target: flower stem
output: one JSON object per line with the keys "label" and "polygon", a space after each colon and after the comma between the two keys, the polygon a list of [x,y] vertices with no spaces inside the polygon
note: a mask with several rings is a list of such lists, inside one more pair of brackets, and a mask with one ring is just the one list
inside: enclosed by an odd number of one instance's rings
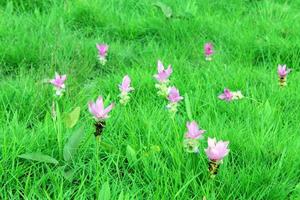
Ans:
{"label": "flower stem", "polygon": [[59,150],[59,157],[62,158],[62,150],[63,152],[62,144],[63,146],[62,141],[62,131],[61,114],[59,109],[59,105],[57,100],[55,103],[56,107],[56,113],[55,128],[57,137],[57,141]]}

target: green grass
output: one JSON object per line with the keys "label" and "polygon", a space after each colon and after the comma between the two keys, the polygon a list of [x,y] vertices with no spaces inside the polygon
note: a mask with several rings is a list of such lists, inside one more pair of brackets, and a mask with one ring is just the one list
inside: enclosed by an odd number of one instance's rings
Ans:
{"label": "green grass", "polygon": [[[299,74],[300,56],[300,28],[300,0],[215,0],[163,0],[172,9],[174,17],[168,20],[159,9],[152,4],[157,1],[137,0],[83,0],[67,1],[49,0],[43,1],[29,0],[0,1],[0,189],[0,199],[103,199],[103,188],[110,188],[111,199],[118,199],[121,192],[130,199],[200,199],[204,196],[208,199],[300,199],[300,114]],[[230,141],[230,155],[226,157],[217,177],[210,180],[207,169],[207,159],[203,150],[207,145],[205,141],[201,141],[201,152],[199,156],[186,153],[181,145],[188,118],[183,102],[173,121],[165,108],[166,101],[157,96],[153,76],[156,72],[156,63],[159,59],[175,68],[170,80],[183,94],[187,93],[190,99],[193,117],[207,131],[206,136]],[[62,124],[61,131],[64,145],[72,132],[79,127],[84,127],[84,140],[71,163],[64,162],[58,149],[56,127],[51,117],[53,94],[52,86],[42,83],[44,79],[53,77],[55,71],[68,75],[66,92],[59,103],[62,114],[72,111],[78,105],[82,110],[79,122],[74,129],[68,129]],[[99,94],[117,103],[108,121],[101,141],[112,145],[113,151],[98,145],[93,135],[93,120],[87,108],[87,101],[96,99]],[[135,89],[129,104],[125,107],[118,104],[118,85],[125,74],[129,74]],[[58,165],[35,162],[17,157],[25,152],[41,152],[58,159]],[[217,95],[226,87],[235,90],[241,90],[247,98],[240,101],[228,103],[218,100]],[[282,89],[278,86],[276,70],[278,64],[285,64],[294,69],[288,78],[288,86]],[[98,65],[96,45],[99,41],[110,44],[108,63],[104,66]],[[205,62],[201,48],[206,41],[212,41],[216,50],[213,62]],[[136,152],[136,159],[125,152],[129,144]],[[69,180],[63,174],[71,168],[74,174]]]}

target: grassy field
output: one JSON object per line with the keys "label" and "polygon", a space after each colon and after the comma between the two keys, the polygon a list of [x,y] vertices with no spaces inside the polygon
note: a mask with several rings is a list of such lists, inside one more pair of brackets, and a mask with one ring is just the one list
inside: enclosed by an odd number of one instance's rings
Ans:
{"label": "grassy field", "polygon": [[[299,89],[300,39],[299,34],[300,26],[300,0],[164,0],[157,6],[157,1],[143,0],[78,0],[70,1],[48,0],[0,0],[0,199],[194,199],[260,199],[267,200],[300,199],[300,96]],[[192,116],[206,132],[204,140],[200,140],[200,154],[187,153],[183,147],[183,140],[188,118],[186,101],[182,100],[173,119],[166,108],[167,101],[157,95],[156,81],[152,76],[157,73],[157,59],[172,65],[171,85],[175,85],[184,97],[189,97]],[[204,152],[208,137],[229,141],[230,152],[219,169],[219,173],[213,180],[208,172],[208,160]],[[96,99],[101,94],[108,103],[115,102],[115,107],[111,112],[100,142],[94,138],[94,120],[88,109],[88,102]],[[43,83],[45,79],[53,78],[56,71],[67,76],[65,93],[57,102],[57,120],[52,120],[51,111],[54,96],[53,85]],[[131,77],[134,90],[127,106],[120,105],[118,85],[126,73]],[[83,137],[76,152],[71,159],[66,159],[63,150],[70,137],[79,131]],[[246,98],[228,103],[217,98],[224,88],[241,91]],[[278,87],[277,64],[287,64],[293,71],[289,74],[286,88]],[[109,45],[107,63],[103,66],[98,63],[96,43],[105,43]],[[65,118],[76,107],[81,107],[80,118],[74,128],[67,128]],[[42,162],[25,159],[18,156],[32,152],[39,152],[55,159],[48,158]],[[203,45],[207,42],[213,42],[215,53],[211,62],[206,61],[203,54]]]}

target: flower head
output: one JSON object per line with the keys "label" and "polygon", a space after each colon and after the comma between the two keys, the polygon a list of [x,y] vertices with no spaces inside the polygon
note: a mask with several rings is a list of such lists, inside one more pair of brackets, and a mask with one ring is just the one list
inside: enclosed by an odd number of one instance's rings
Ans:
{"label": "flower head", "polygon": [[53,85],[54,85],[54,87],[61,89],[65,88],[65,84],[64,83],[67,77],[66,75],[59,75],[56,71],[55,76],[55,78],[50,80],[49,82]]}
{"label": "flower head", "polygon": [[213,49],[213,45],[210,43],[206,43],[204,46],[204,53],[206,57],[209,56],[210,56],[214,53]]}
{"label": "flower head", "polygon": [[277,70],[279,77],[284,78],[285,77],[290,73],[291,69],[287,69],[286,66],[287,65],[280,65],[279,63],[278,68],[278,70]]}
{"label": "flower head", "polygon": [[192,139],[198,139],[204,137],[202,136],[205,132],[205,130],[203,130],[199,129],[198,124],[194,121],[190,122],[189,124],[189,122],[186,124],[188,131],[187,133],[186,131],[185,138]]}
{"label": "flower head", "polygon": [[229,142],[225,141],[226,142],[222,141],[217,142],[215,138],[208,138],[208,147],[209,148],[205,149],[206,154],[209,159],[210,160],[216,162],[221,161],[227,154],[228,156],[229,151],[228,146]]}
{"label": "flower head", "polygon": [[160,82],[164,82],[168,81],[168,79],[172,73],[172,68],[170,64],[167,69],[164,69],[164,67],[161,61],[159,59],[158,61],[157,68],[158,72],[154,77]]}
{"label": "flower head", "polygon": [[180,96],[179,91],[176,87],[171,87],[170,89],[169,87],[168,96],[168,100],[172,103],[176,103],[183,99],[183,98],[184,97]]}
{"label": "flower head", "polygon": [[96,44],[97,50],[98,48],[99,57],[106,57],[107,56],[107,52],[109,47],[107,44]]}
{"label": "flower head", "polygon": [[133,88],[129,85],[131,84],[131,80],[129,76],[127,75],[125,76],[124,77],[121,84],[119,86],[120,91],[126,93],[127,93],[133,90]]}
{"label": "flower head", "polygon": [[229,89],[225,88],[223,93],[222,94],[218,96],[218,98],[223,100],[230,101],[233,99],[233,95],[231,91]]}
{"label": "flower head", "polygon": [[114,106],[114,104],[110,104],[107,108],[104,108],[103,98],[100,96],[99,96],[96,102],[89,102],[88,106],[89,108],[90,113],[94,116],[95,119],[101,121],[107,119],[109,117],[108,114],[112,109]]}
{"label": "flower head", "polygon": [[50,80],[49,79],[49,83],[50,83],[55,87],[56,93],[57,96],[61,96],[65,88],[65,84],[64,83],[67,77],[66,75],[59,75],[56,71],[55,74],[55,78]]}

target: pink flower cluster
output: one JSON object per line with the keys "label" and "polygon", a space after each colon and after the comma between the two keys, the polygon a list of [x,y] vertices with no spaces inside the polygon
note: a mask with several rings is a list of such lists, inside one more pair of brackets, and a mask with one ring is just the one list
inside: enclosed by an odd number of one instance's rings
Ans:
{"label": "pink flower cluster", "polygon": [[179,90],[174,86],[169,86],[170,81],[169,79],[173,71],[172,68],[172,66],[170,65],[165,69],[162,62],[159,60],[158,59],[157,66],[157,71],[158,73],[154,75],[158,83],[154,86],[160,91],[158,91],[158,95],[165,97],[169,101],[169,105],[168,103],[167,107],[172,114],[174,114],[176,113],[178,109],[177,108],[179,103],[183,98],[184,97],[180,96]]}
{"label": "pink flower cluster", "polygon": [[[206,131],[199,128],[198,124],[194,121],[190,122],[188,122],[186,126],[188,130],[185,134],[185,139],[184,137],[183,145],[186,151],[190,153],[199,153],[199,146],[200,144],[198,140],[203,139],[203,135]],[[204,150],[209,160],[213,161],[218,163],[222,161],[225,156],[228,155],[229,151],[228,146],[229,142],[225,142],[221,141],[217,142],[215,138],[214,139],[208,138],[208,148]]]}
{"label": "pink flower cluster", "polygon": [[107,61],[107,54],[109,46],[106,44],[96,44],[96,46],[98,50],[98,57],[100,64],[105,65]]}
{"label": "pink flower cluster", "polygon": [[129,93],[130,92],[134,90],[134,88],[130,86],[131,84],[131,80],[129,76],[127,74],[123,79],[121,84],[119,85],[119,89],[121,93],[119,96],[120,96],[120,103],[124,105],[125,105],[129,102],[130,98]]}
{"label": "pink flower cluster", "polygon": [[183,145],[186,151],[190,153],[199,153],[199,148],[200,142],[199,144],[199,139],[203,139],[203,134],[207,131],[199,129],[198,124],[194,121],[190,122],[187,122],[186,126],[188,130],[185,134],[185,138],[183,142]]}
{"label": "pink flower cluster", "polygon": [[225,88],[223,93],[218,96],[219,99],[227,101],[238,100],[244,98],[244,97],[241,92],[242,91],[239,91],[233,92],[226,88]]}
{"label": "pink flower cluster", "polygon": [[56,71],[55,76],[55,78],[50,80],[49,83],[51,83],[54,87],[57,96],[62,96],[64,91],[65,91],[65,83],[64,83],[67,77],[66,75],[59,75]]}
{"label": "pink flower cluster", "polygon": [[104,106],[103,97],[101,96],[100,95],[96,101],[97,102],[90,101],[88,105],[90,113],[91,113],[96,120],[97,121],[103,121],[109,117],[108,114],[113,108],[114,106],[114,104],[110,104],[109,106],[105,108]]}
{"label": "pink flower cluster", "polygon": [[[160,60],[157,61],[157,72],[154,76],[157,81],[155,87],[159,90],[158,94],[166,98],[169,102],[167,107],[171,113],[175,114],[178,110],[178,105],[183,98],[180,94],[178,89],[174,86],[170,86],[170,77],[173,71],[171,64],[166,69]],[[210,161],[210,171],[214,173],[224,158],[229,154],[228,141],[217,141],[216,138],[208,138],[207,142],[209,146],[204,150],[206,155]],[[101,133],[107,119],[109,118],[109,114],[116,105],[112,103],[105,107],[103,97],[99,96],[96,101],[90,101],[88,104],[88,109],[95,120],[96,132]],[[187,131],[184,136],[183,145],[186,151],[190,153],[200,153],[199,147],[200,145],[200,140],[204,139],[205,130],[200,129],[196,121],[192,121],[186,123]],[[121,84],[119,84],[120,96],[120,103],[124,105],[128,103],[130,99],[129,95],[134,89],[131,85],[131,79],[129,75],[125,75],[122,80]],[[68,76],[55,73],[55,78],[48,81],[54,86],[56,96],[62,96],[65,89],[65,82]],[[221,95],[218,96],[219,99],[226,101],[238,100],[244,97],[240,91],[231,91],[226,87]],[[109,46],[106,44],[97,44],[99,61],[103,66],[107,61],[107,55]],[[292,71],[285,66],[287,65],[278,65],[277,71],[280,81],[280,85],[286,84],[286,76]],[[214,53],[213,46],[210,42],[204,45],[204,53],[206,60],[211,61]]]}
{"label": "pink flower cluster", "polygon": [[170,82],[169,78],[171,75],[173,70],[171,65],[169,65],[167,69],[164,68],[163,63],[159,60],[158,59],[157,66],[157,71],[158,73],[154,75],[158,83],[154,86],[158,89],[158,95],[165,97],[169,96],[168,95],[169,87],[169,82]]}
{"label": "pink flower cluster", "polygon": [[279,81],[279,85],[282,86],[282,87],[287,85],[287,76],[291,71],[291,69],[289,69],[285,66],[287,65],[278,65],[277,74],[278,72]]}
{"label": "pink flower cluster", "polygon": [[214,53],[213,47],[212,43],[206,43],[204,46],[204,52],[205,58],[207,61],[211,61],[212,60],[212,56]]}

